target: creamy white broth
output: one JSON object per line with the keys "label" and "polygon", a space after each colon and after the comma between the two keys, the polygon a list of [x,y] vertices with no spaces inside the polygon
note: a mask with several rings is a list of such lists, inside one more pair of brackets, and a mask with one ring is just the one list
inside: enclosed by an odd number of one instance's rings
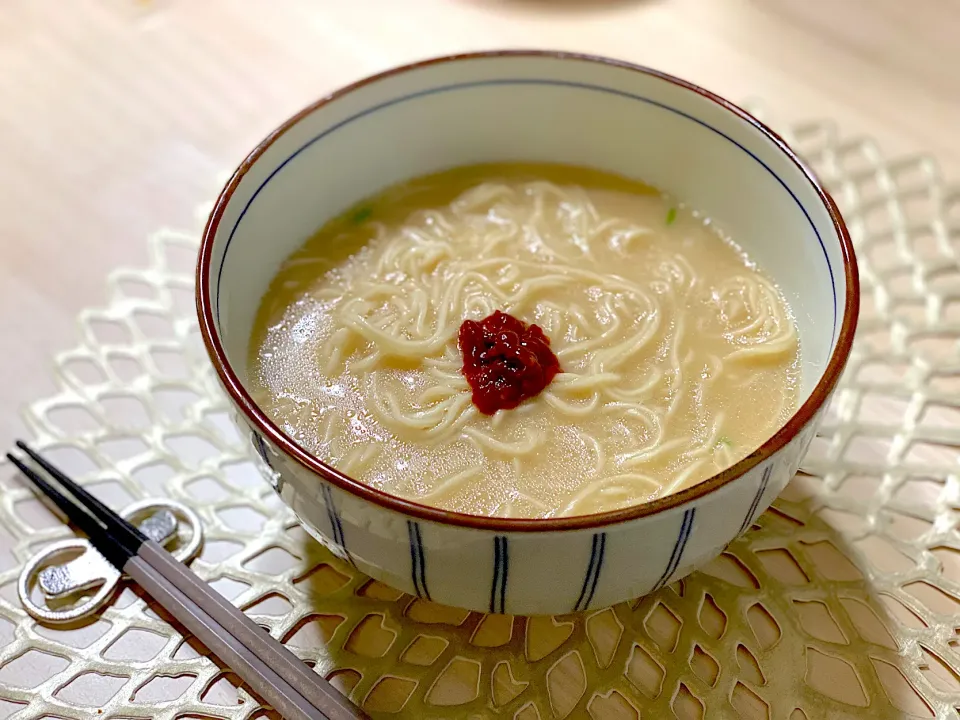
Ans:
{"label": "creamy white broth", "polygon": [[[799,379],[799,346],[794,322],[779,290],[731,240],[723,237],[706,221],[645,185],[593,170],[557,165],[505,164],[461,168],[401,184],[361,204],[325,226],[283,264],[262,301],[250,346],[250,374],[255,401],[294,439],[315,455],[368,485],[434,506],[481,515],[543,517],[587,514],[644,502],[695,484],[747,455],[782,425],[796,407]],[[512,409],[485,416],[472,404],[456,337],[464,319],[480,320],[498,309],[544,329],[562,370],[541,394]]]}

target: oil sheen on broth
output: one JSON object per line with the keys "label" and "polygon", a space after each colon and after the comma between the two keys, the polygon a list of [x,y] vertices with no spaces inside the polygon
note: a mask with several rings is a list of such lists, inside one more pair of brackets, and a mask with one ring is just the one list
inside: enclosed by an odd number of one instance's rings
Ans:
{"label": "oil sheen on broth", "polygon": [[[249,374],[255,400],[286,433],[319,458],[371,486],[434,506],[479,515],[535,517],[582,515],[644,502],[697,483],[749,454],[787,420],[798,400],[799,350],[794,321],[780,293],[742,251],[694,212],[681,208],[648,186],[594,170],[559,165],[499,164],[460,168],[396,185],[330,222],[283,263],[260,305],[250,346]],[[542,393],[512,409],[485,416],[473,406],[456,339],[463,320],[485,318],[497,309],[541,326],[562,369]]]}

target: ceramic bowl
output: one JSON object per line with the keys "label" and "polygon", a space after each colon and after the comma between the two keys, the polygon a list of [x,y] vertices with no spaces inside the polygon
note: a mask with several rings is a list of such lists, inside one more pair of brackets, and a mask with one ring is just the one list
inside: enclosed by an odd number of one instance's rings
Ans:
{"label": "ceramic bowl", "polygon": [[[606,606],[659,589],[709,562],[756,520],[794,474],[850,352],[858,310],[858,279],[852,244],[834,202],[782,140],[748,114],[710,92],[663,73],[613,60],[562,53],[521,51],[468,54],[420,62],[371,77],[325,97],[284,123],[248,156],[221,193],[204,232],[198,266],[198,308],[203,337],[221,383],[246,426],[279,494],[317,539],[364,573],[418,597],[478,611],[518,614],[555,614]],[[246,385],[248,343],[257,305],[281,262],[328,219],[388,185],[453,166],[485,162],[525,160],[588,165],[646,181],[701,211],[729,232],[778,283],[795,313],[802,347],[802,404],[788,422],[745,459],[699,484],[653,502],[601,514],[557,519],[501,519],[448,512],[394,496],[357,482],[300,447],[252,401]]]}

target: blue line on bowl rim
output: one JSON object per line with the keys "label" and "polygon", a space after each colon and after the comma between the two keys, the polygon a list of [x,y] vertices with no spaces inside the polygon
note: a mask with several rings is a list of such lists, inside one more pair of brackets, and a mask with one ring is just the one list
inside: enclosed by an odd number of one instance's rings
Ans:
{"label": "blue line on bowl rim", "polygon": [[834,272],[822,238],[806,209],[796,195],[776,172],[755,154],[739,142],[720,130],[692,115],[655,100],[622,90],[582,82],[529,78],[504,78],[451,84],[427,89],[395,98],[363,110],[333,125],[304,143],[273,170],[254,192],[235,221],[225,244],[217,274],[216,313],[217,333],[222,334],[220,319],[220,292],[222,275],[230,245],[236,232],[246,213],[260,193],[281,170],[305,150],[338,130],[355,121],[389,107],[423,97],[453,91],[488,86],[519,85],[538,85],[573,88],[605,93],[639,101],[662,109],[690,120],[724,138],[747,154],[765,169],[786,191],[801,210],[818,240],[828,269],[833,300],[833,312],[831,341],[835,342],[837,338],[837,292]]}

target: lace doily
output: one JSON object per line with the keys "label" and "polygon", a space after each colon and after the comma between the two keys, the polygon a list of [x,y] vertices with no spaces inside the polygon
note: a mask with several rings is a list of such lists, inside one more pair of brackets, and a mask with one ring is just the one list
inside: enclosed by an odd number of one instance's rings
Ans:
{"label": "lace doily", "polygon": [[[858,247],[863,290],[861,325],[850,367],[802,472],[749,532],[709,567],[643,600],[588,614],[540,618],[485,616],[419,601],[355,573],[308,538],[259,475],[243,437],[234,429],[197,335],[193,306],[194,237],[163,231],[152,238],[150,267],[114,273],[109,306],[81,313],[82,345],[57,357],[58,394],[29,406],[26,416],[40,449],[116,507],[147,497],[166,496],[195,506],[206,527],[206,545],[193,568],[375,715],[423,718],[664,718],[735,717],[785,719],[920,717],[957,718],[960,704],[960,564],[958,447],[960,443],[960,264],[960,193],[943,187],[932,159],[887,160],[869,139],[840,139],[828,123],[797,127],[787,136],[836,194]],[[127,588],[100,618],[76,628],[52,629],[34,623],[18,605],[15,588],[20,567],[39,547],[70,534],[5,465],[0,479],[0,717],[265,718],[264,712],[236,679],[175,630],[134,590]]]}

